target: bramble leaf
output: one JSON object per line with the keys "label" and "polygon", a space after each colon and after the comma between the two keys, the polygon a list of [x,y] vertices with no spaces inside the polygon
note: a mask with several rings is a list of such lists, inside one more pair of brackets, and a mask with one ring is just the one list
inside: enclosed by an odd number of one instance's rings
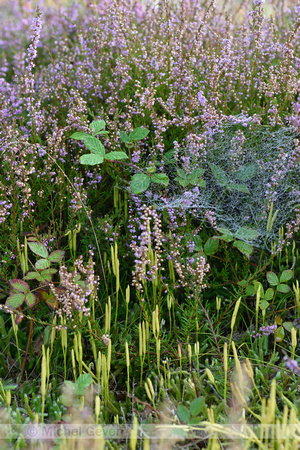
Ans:
{"label": "bramble leaf", "polygon": [[213,175],[217,181],[217,185],[218,184],[221,186],[227,186],[229,182],[228,179],[228,178],[224,170],[216,165],[211,163],[212,164],[209,164],[210,167]]}
{"label": "bramble leaf", "polygon": [[234,242],[233,245],[235,247],[249,259],[250,256],[253,251],[253,247],[249,244],[243,241],[238,240]]}
{"label": "bramble leaf", "polygon": [[243,240],[251,241],[255,239],[260,235],[256,230],[246,227],[241,227],[235,232],[234,237]]}
{"label": "bramble leaf", "polygon": [[104,156],[105,152],[105,149],[101,142],[96,138],[92,136],[87,135],[87,136],[84,140],[84,142],[87,148],[94,154]]}
{"label": "bramble leaf", "polygon": [[275,273],[270,271],[269,273],[268,271],[266,276],[268,281],[271,286],[277,286],[279,284],[279,280],[276,274]]}
{"label": "bramble leaf", "polygon": [[81,164],[93,165],[100,164],[103,162],[103,156],[94,154],[88,154],[80,156],[80,160]]}
{"label": "bramble leaf", "polygon": [[135,128],[129,135],[129,139],[132,140],[141,140],[146,137],[149,133],[150,132],[148,129],[139,127],[137,128]]}
{"label": "bramble leaf", "polygon": [[28,245],[32,252],[37,255],[43,258],[48,258],[49,255],[47,250],[45,246],[42,243],[38,242],[28,242]]}
{"label": "bramble leaf", "polygon": [[258,167],[256,164],[245,164],[238,169],[235,174],[236,178],[241,181],[246,181],[252,178],[256,175]]}
{"label": "bramble leaf", "polygon": [[104,159],[107,159],[113,161],[117,160],[128,159],[128,155],[125,154],[127,153],[120,151],[114,151],[104,155]]}
{"label": "bramble leaf", "polygon": [[139,194],[147,190],[150,184],[150,178],[148,175],[144,174],[135,174],[133,176],[130,184],[133,194]]}
{"label": "bramble leaf", "polygon": [[289,286],[285,284],[278,284],[277,289],[280,293],[288,293],[290,290]]}
{"label": "bramble leaf", "polygon": [[12,286],[14,290],[19,291],[20,291],[25,294],[30,291],[30,288],[28,284],[22,280],[20,279],[11,279],[13,280],[9,280],[10,285]]}
{"label": "bramble leaf", "polygon": [[89,126],[90,130],[94,131],[93,132],[93,134],[98,134],[105,126],[105,121],[103,120],[94,120]]}
{"label": "bramble leaf", "polygon": [[209,238],[206,242],[204,246],[204,250],[207,256],[211,255],[217,251],[219,245],[219,241],[212,238]]}
{"label": "bramble leaf", "polygon": [[48,268],[50,265],[50,261],[47,259],[42,259],[38,260],[35,264],[35,268],[38,270],[42,270]]}
{"label": "bramble leaf", "polygon": [[187,408],[187,407],[183,405],[179,405],[177,408],[177,415],[180,421],[188,423],[190,419],[190,412]]}
{"label": "bramble leaf", "polygon": [[11,294],[7,299],[5,303],[5,305],[11,308],[15,309],[21,306],[24,300],[25,296],[25,294],[23,293],[13,293],[15,294]]}
{"label": "bramble leaf", "polygon": [[190,408],[190,412],[193,417],[197,416],[202,412],[204,407],[205,407],[205,401],[204,397],[197,397],[199,398],[195,398],[191,403]]}
{"label": "bramble leaf", "polygon": [[126,143],[130,142],[131,139],[129,137],[124,131],[120,131],[120,138],[122,142]]}
{"label": "bramble leaf", "polygon": [[289,269],[288,270],[284,270],[281,275],[280,278],[280,282],[283,283],[281,282],[286,282],[290,280],[293,276],[293,271]]}
{"label": "bramble leaf", "polygon": [[167,187],[169,183],[169,178],[166,174],[160,173],[156,173],[151,177],[151,181],[158,184],[162,184]]}
{"label": "bramble leaf", "polygon": [[76,132],[74,133],[69,137],[76,140],[84,140],[85,138],[90,136],[89,134],[82,132]]}
{"label": "bramble leaf", "polygon": [[61,250],[57,250],[53,252],[52,252],[49,257],[48,260],[51,262],[57,262],[55,263],[62,261],[62,260],[64,256],[65,252]]}
{"label": "bramble leaf", "polygon": [[36,303],[36,296],[32,293],[31,292],[27,294],[24,299],[26,303],[29,307],[33,307]]}

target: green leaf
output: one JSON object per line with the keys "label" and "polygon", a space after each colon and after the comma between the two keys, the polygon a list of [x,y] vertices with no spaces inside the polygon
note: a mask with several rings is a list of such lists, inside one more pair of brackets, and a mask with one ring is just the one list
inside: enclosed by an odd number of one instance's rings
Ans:
{"label": "green leaf", "polygon": [[234,234],[234,238],[235,237],[242,240],[251,241],[255,239],[260,235],[256,230],[246,227],[242,227],[237,230],[238,231]]}
{"label": "green leaf", "polygon": [[238,240],[234,242],[233,245],[235,247],[249,259],[249,258],[253,251],[253,247],[249,244],[245,242]]}
{"label": "green leaf", "polygon": [[268,301],[272,300],[272,299],[274,295],[274,289],[270,288],[268,288],[266,292],[264,298],[266,298],[264,299]]}
{"label": "green leaf", "polygon": [[243,193],[250,194],[249,190],[248,190],[247,186],[238,184],[230,184],[226,186],[229,191],[238,191]]}
{"label": "green leaf", "polygon": [[187,175],[186,175],[185,171],[179,168],[177,168],[177,173],[179,176],[180,177],[184,179],[187,179]]}
{"label": "green leaf", "polygon": [[156,173],[151,177],[151,181],[158,184],[162,184],[167,187],[169,183],[169,178],[166,174],[162,173]]}
{"label": "green leaf", "polygon": [[292,322],[284,322],[282,325],[285,329],[286,330],[290,332],[291,332],[291,331],[294,327]]}
{"label": "green leaf", "polygon": [[145,138],[149,133],[149,130],[145,128],[137,127],[139,128],[135,128],[129,135],[130,140],[141,140]]}
{"label": "green leaf", "polygon": [[25,294],[23,293],[14,293],[8,297],[5,303],[5,305],[11,308],[15,309],[21,306],[24,300],[25,296]]}
{"label": "green leaf", "polygon": [[217,230],[221,233],[227,235],[232,236],[232,238],[234,237],[233,233],[228,229],[224,227],[218,227]]}
{"label": "green leaf", "polygon": [[35,279],[39,281],[41,280],[41,275],[37,272],[31,272],[27,273],[24,277],[24,281],[25,279],[27,280],[31,280]]}
{"label": "green leaf", "polygon": [[267,272],[267,275],[266,276],[268,281],[271,286],[277,286],[279,284],[279,280],[277,276],[274,272]]}
{"label": "green leaf", "polygon": [[204,397],[197,397],[199,398],[195,398],[191,403],[190,408],[190,414],[195,417],[196,416],[198,416],[203,410],[205,406],[205,401]]}
{"label": "green leaf", "polygon": [[264,300],[262,300],[259,304],[260,309],[263,310],[267,309],[269,305],[268,301]]}
{"label": "green leaf", "polygon": [[98,134],[105,126],[105,121],[103,120],[94,120],[89,126],[90,130],[92,130],[94,134]]}
{"label": "green leaf", "polygon": [[121,141],[125,143],[130,142],[131,139],[129,137],[124,131],[120,131],[120,137]]}
{"label": "green leaf", "polygon": [[175,179],[174,180],[179,182],[179,184],[183,187],[187,187],[189,183],[188,180],[180,177],[175,177]]}
{"label": "green leaf", "polygon": [[87,148],[94,154],[104,156],[105,152],[105,149],[101,142],[96,138],[92,136],[87,135],[87,136],[84,140],[84,142]]}
{"label": "green leaf", "polygon": [[130,184],[133,194],[139,194],[147,190],[150,184],[150,178],[148,175],[144,174],[135,174],[133,176]]}
{"label": "green leaf", "polygon": [[217,185],[218,184],[221,186],[227,186],[229,182],[226,174],[223,169],[219,167],[214,164],[209,164],[210,167],[213,175],[217,181]]}
{"label": "green leaf", "polygon": [[14,290],[19,291],[26,294],[26,293],[30,291],[30,288],[28,284],[21,279],[11,279],[13,280],[9,280],[10,285],[12,286]]}
{"label": "green leaf", "polygon": [[103,158],[101,155],[91,154],[81,155],[80,160],[81,164],[92,165],[100,164],[103,162]]}
{"label": "green leaf", "polygon": [[57,273],[57,270],[53,268],[49,269],[47,269],[42,271],[41,274],[43,276],[50,274],[54,274]]}
{"label": "green leaf", "polygon": [[260,286],[260,298],[263,299],[264,299],[265,295],[264,293],[264,289],[261,283],[256,281],[254,281],[255,294],[257,294]]}
{"label": "green leaf", "polygon": [[200,188],[201,187],[205,188],[206,186],[206,184],[205,180],[202,179],[198,181],[197,184]]}
{"label": "green leaf", "polygon": [[183,405],[179,405],[177,408],[177,415],[180,421],[188,423],[190,419],[190,412],[187,408],[187,407]]}
{"label": "green leaf", "polygon": [[255,164],[251,164],[251,163],[240,167],[236,172],[235,175],[238,180],[243,181],[247,181],[255,176],[257,172],[258,168],[259,167]]}
{"label": "green leaf", "polygon": [[219,241],[212,238],[209,238],[206,242],[204,246],[204,250],[207,256],[211,255],[217,251],[219,245]]}
{"label": "green leaf", "polygon": [[76,132],[74,133],[69,137],[76,140],[84,140],[85,138],[90,136],[89,134],[82,132]]}
{"label": "green leaf", "polygon": [[285,333],[284,329],[281,325],[275,332],[276,336],[276,342],[282,342],[283,338],[284,340]]}
{"label": "green leaf", "polygon": [[175,150],[173,149],[174,150],[170,150],[164,154],[163,159],[165,164],[174,164],[175,162],[174,156],[175,154]]}
{"label": "green leaf", "polygon": [[205,172],[205,169],[203,169],[197,168],[188,175],[187,174],[187,178],[189,182],[190,183],[194,185],[198,184],[198,183],[202,177]]}
{"label": "green leaf", "polygon": [[193,242],[195,243],[194,250],[197,251],[203,250],[202,242],[202,238],[198,235],[194,236],[193,237]]}
{"label": "green leaf", "polygon": [[61,250],[57,250],[53,252],[52,252],[48,258],[49,261],[52,262],[56,263],[62,261],[62,260],[64,256],[65,252]]}
{"label": "green leaf", "polygon": [[50,265],[50,261],[47,259],[42,259],[38,260],[35,264],[35,268],[38,270],[42,270],[48,268]]}
{"label": "green leaf", "polygon": [[114,151],[104,155],[104,159],[110,160],[113,161],[117,160],[128,159],[128,155],[124,152],[120,151]]}
{"label": "green leaf", "polygon": [[280,278],[280,282],[283,283],[281,282],[286,282],[290,280],[293,276],[293,271],[289,269],[288,270],[284,270],[281,275]]}
{"label": "green leaf", "polygon": [[46,248],[42,243],[38,242],[28,242],[28,245],[32,252],[37,255],[43,258],[48,258],[48,252]]}
{"label": "green leaf", "polygon": [[29,307],[33,307],[36,303],[36,296],[32,293],[31,292],[29,293],[25,296],[25,299],[24,299],[26,303]]}
{"label": "green leaf", "polygon": [[254,286],[250,285],[249,284],[246,288],[245,293],[247,296],[253,296],[255,295],[255,291]]}
{"label": "green leaf", "polygon": [[211,239],[220,240],[222,240],[226,242],[230,242],[233,241],[234,238],[230,235],[225,234],[220,236],[215,236]]}
{"label": "green leaf", "polygon": [[285,284],[278,284],[277,286],[277,290],[281,293],[288,293],[290,290],[289,286]]}
{"label": "green leaf", "polygon": [[76,382],[76,395],[84,395],[86,388],[90,386],[92,382],[92,378],[91,374],[83,374],[79,376]]}

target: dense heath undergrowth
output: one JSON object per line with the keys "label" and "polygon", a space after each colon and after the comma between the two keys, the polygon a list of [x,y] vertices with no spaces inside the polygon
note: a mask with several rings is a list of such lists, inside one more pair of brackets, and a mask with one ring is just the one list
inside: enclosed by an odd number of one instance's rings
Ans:
{"label": "dense heath undergrowth", "polygon": [[[0,336],[0,448],[159,448],[299,448],[299,391],[300,267],[299,260],[300,190],[300,151],[299,52],[300,3],[292,0],[265,3],[261,0],[240,3],[189,0],[146,2],[123,0],[101,0],[63,6],[11,1],[10,12],[1,23],[0,122],[1,169],[0,176]],[[110,424],[123,435],[83,435],[75,441],[56,434],[51,441],[26,433],[27,424],[34,424],[39,434],[47,423],[77,429],[88,424],[103,431]],[[140,429],[149,426],[150,432],[142,435]],[[165,425],[163,433],[155,426]]]}

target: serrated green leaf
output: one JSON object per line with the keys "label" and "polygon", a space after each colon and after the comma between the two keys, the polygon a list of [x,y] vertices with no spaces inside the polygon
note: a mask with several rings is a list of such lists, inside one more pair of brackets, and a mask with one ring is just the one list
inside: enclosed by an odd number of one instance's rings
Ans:
{"label": "serrated green leaf", "polygon": [[234,236],[232,232],[228,229],[224,227],[218,227],[217,229],[220,233],[234,237],[232,236]]}
{"label": "serrated green leaf", "polygon": [[188,173],[187,178],[189,182],[190,183],[196,185],[200,180],[205,172],[205,169],[203,169],[197,168],[189,174]]}
{"label": "serrated green leaf", "polygon": [[37,272],[31,272],[27,273],[24,277],[24,281],[25,279],[27,280],[31,280],[35,279],[39,281],[41,280],[41,275]]}
{"label": "serrated green leaf", "polygon": [[269,273],[268,271],[266,276],[268,281],[271,286],[277,286],[279,284],[279,280],[276,274],[275,273],[270,271]]}
{"label": "serrated green leaf", "polygon": [[255,291],[254,286],[250,285],[249,284],[246,288],[245,293],[247,296],[253,296],[255,295]]}
{"label": "serrated green leaf", "polygon": [[32,293],[31,292],[29,293],[25,296],[25,299],[24,299],[26,303],[29,307],[33,307],[36,303],[36,296]]}
{"label": "serrated green leaf", "polygon": [[43,276],[47,274],[53,274],[57,273],[57,269],[52,268],[48,268],[50,269],[43,270],[41,273],[42,277]]}
{"label": "serrated green leaf", "polygon": [[179,184],[183,187],[187,187],[189,183],[190,182],[186,181],[188,180],[180,177],[175,177],[175,179],[174,180],[178,182],[179,182]]}
{"label": "serrated green leaf", "polygon": [[102,156],[104,156],[105,152],[105,149],[101,142],[96,138],[88,135],[84,140],[84,143],[89,150],[94,154]]}
{"label": "serrated green leaf", "polygon": [[260,286],[260,298],[263,299],[264,299],[265,296],[264,291],[263,285],[259,282],[255,281],[254,284],[255,294],[257,294]]}
{"label": "serrated green leaf", "polygon": [[13,280],[9,280],[10,285],[12,286],[14,290],[19,291],[23,292],[21,293],[26,293],[30,291],[30,288],[28,284],[21,279],[11,279]]}
{"label": "serrated green leaf", "polygon": [[204,250],[207,256],[211,255],[217,251],[219,245],[219,241],[212,238],[209,238],[206,242],[204,246]]}
{"label": "serrated green leaf", "polygon": [[177,174],[178,174],[180,178],[186,179],[187,177],[187,176],[184,170],[179,168],[177,168]]}
{"label": "serrated green leaf", "polygon": [[281,283],[284,282],[282,283],[289,281],[293,276],[293,271],[289,269],[288,270],[284,270],[281,275],[280,277],[280,281]]}
{"label": "serrated green leaf", "polygon": [[43,258],[48,258],[48,252],[46,248],[42,243],[38,242],[28,242],[28,245],[32,252],[37,255]]}
{"label": "serrated green leaf", "polygon": [[206,187],[206,183],[205,180],[201,179],[196,183],[199,187],[201,187],[205,188]]}
{"label": "serrated green leaf", "polygon": [[76,395],[84,395],[85,393],[86,388],[88,388],[92,382],[92,376],[89,374],[83,374],[79,376],[76,382],[76,386],[75,389]]}
{"label": "serrated green leaf", "polygon": [[175,154],[175,150],[173,149],[174,150],[170,150],[164,154],[163,159],[165,164],[174,164],[175,162],[174,156]]}
{"label": "serrated green leaf", "polygon": [[130,184],[133,194],[137,194],[135,195],[142,193],[147,190],[150,184],[150,178],[148,175],[144,174],[135,174],[133,176]]}
{"label": "serrated green leaf", "polygon": [[212,164],[209,164],[210,167],[213,175],[216,180],[217,180],[217,184],[224,187],[225,186],[227,186],[229,182],[226,174],[223,169],[211,163]]}
{"label": "serrated green leaf", "polygon": [[14,293],[8,297],[5,303],[5,305],[9,307],[10,308],[15,309],[21,306],[24,301],[25,295],[24,293]]}
{"label": "serrated green leaf", "polygon": [[255,239],[260,235],[256,230],[246,227],[241,227],[235,232],[234,237],[235,237],[242,240],[251,241]]}
{"label": "serrated green leaf", "polygon": [[230,184],[226,186],[229,191],[238,191],[243,193],[250,194],[249,190],[248,190],[247,186],[238,184]]}
{"label": "serrated green leaf", "polygon": [[50,261],[47,259],[42,259],[38,260],[35,264],[35,268],[38,270],[42,270],[45,269],[50,266]]}
{"label": "serrated green leaf", "polygon": [[198,235],[194,236],[193,235],[193,239],[192,237],[194,244],[195,242],[194,250],[197,251],[203,250],[202,242],[202,238]]}
{"label": "serrated green leaf", "polygon": [[203,410],[205,406],[205,401],[204,397],[197,397],[199,398],[195,398],[191,403],[190,408],[190,414],[195,417],[199,415]]}
{"label": "serrated green leaf", "polygon": [[280,293],[288,293],[290,290],[289,286],[285,284],[278,284],[277,289]]}
{"label": "serrated green leaf", "polygon": [[166,174],[160,173],[156,173],[152,176],[151,177],[151,181],[158,184],[162,184],[167,187],[169,183],[169,178]]}
{"label": "serrated green leaf", "polygon": [[120,137],[121,141],[125,143],[130,142],[130,138],[129,137],[124,131],[120,131]]}
{"label": "serrated green leaf", "polygon": [[235,247],[249,259],[253,251],[253,247],[249,244],[245,242],[238,240],[234,242],[233,245]]}
{"label": "serrated green leaf", "polygon": [[235,175],[238,180],[242,181],[246,181],[252,178],[256,175],[258,167],[256,164],[245,164],[245,165],[241,167],[236,171]]}
{"label": "serrated green leaf", "polygon": [[149,133],[149,130],[145,128],[139,127],[137,128],[135,128],[129,135],[130,140],[141,140],[145,138]]}
{"label": "serrated green leaf", "polygon": [[177,408],[177,415],[180,421],[188,423],[191,417],[190,412],[187,408],[187,407],[183,405],[179,405]]}
{"label": "serrated green leaf", "polygon": [[49,255],[48,260],[55,263],[62,261],[62,260],[64,256],[65,252],[61,250],[56,250]]}
{"label": "serrated green leaf", "polygon": [[90,130],[92,130],[94,134],[98,134],[105,126],[105,121],[103,120],[94,120],[89,126]]}
{"label": "serrated green leaf", "polygon": [[94,154],[88,154],[80,156],[80,160],[81,164],[92,165],[101,164],[103,161],[103,156]]}
{"label": "serrated green leaf", "polygon": [[284,322],[282,325],[285,329],[286,330],[290,332],[291,332],[291,331],[294,327],[292,322]]}
{"label": "serrated green leaf", "polygon": [[272,288],[268,288],[266,292],[264,298],[266,298],[264,299],[268,301],[272,300],[272,299],[274,295],[274,290]]}
{"label": "serrated green leaf", "polygon": [[128,155],[124,152],[120,151],[114,151],[104,155],[104,159],[110,160],[113,161],[117,160],[128,159]]}
{"label": "serrated green leaf", "polygon": [[264,300],[262,300],[259,304],[260,309],[263,310],[267,309],[269,305],[268,301]]}
{"label": "serrated green leaf", "polygon": [[84,140],[85,138],[90,136],[89,134],[82,132],[76,132],[74,133],[69,137],[76,140]]}
{"label": "serrated green leaf", "polygon": [[276,342],[282,342],[283,338],[284,340],[285,333],[284,329],[281,325],[275,332],[276,338]]}

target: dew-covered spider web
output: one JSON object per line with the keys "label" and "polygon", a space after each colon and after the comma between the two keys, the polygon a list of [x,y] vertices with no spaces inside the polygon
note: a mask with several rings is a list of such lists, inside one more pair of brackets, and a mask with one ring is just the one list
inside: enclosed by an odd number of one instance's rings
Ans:
{"label": "dew-covered spider web", "polygon": [[[249,122],[247,127],[228,122],[222,129],[215,132],[207,141],[203,150],[190,166],[187,172],[195,170],[195,167],[205,169],[203,177],[205,181],[205,187],[197,187],[189,185],[185,187],[179,186],[172,182],[173,198],[158,205],[158,209],[170,208],[188,210],[200,219],[204,217],[207,211],[211,211],[215,217],[218,227],[225,227],[234,233],[241,227],[249,227],[258,231],[260,235],[253,244],[260,247],[277,239],[279,229],[292,219],[296,208],[300,203],[300,147],[296,138],[296,129],[291,127],[282,127],[276,131],[272,131],[267,127]],[[276,212],[276,217],[271,231],[267,231],[267,223],[272,202],[273,204],[273,216]],[[184,153],[188,152],[187,146]]]}

